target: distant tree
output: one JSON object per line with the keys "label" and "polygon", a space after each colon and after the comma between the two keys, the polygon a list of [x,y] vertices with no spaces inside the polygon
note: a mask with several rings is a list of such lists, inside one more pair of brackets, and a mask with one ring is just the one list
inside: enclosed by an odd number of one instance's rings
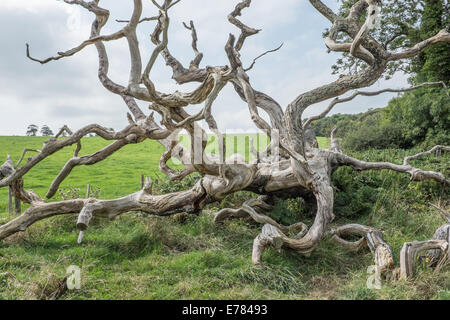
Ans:
{"label": "distant tree", "polygon": [[36,132],[37,133],[39,129],[37,125],[32,124],[28,126],[26,134],[28,136],[36,136]]}
{"label": "distant tree", "polygon": [[54,135],[52,130],[46,125],[45,125],[41,128],[40,132],[42,135],[43,136],[52,136]]}

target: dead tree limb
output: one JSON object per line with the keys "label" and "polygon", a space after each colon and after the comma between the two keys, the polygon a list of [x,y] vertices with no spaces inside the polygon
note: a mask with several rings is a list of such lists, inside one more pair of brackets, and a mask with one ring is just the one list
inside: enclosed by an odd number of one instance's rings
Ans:
{"label": "dead tree limb", "polygon": [[[437,146],[429,151],[406,157],[401,165],[387,162],[366,162],[346,155],[341,149],[333,129],[330,150],[320,149],[310,126],[311,122],[324,116],[337,104],[349,101],[359,95],[371,96],[385,92],[402,92],[440,83],[426,83],[408,89],[387,89],[375,92],[356,91],[350,97],[338,98],[353,90],[368,87],[375,83],[385,71],[389,62],[416,56],[432,45],[441,42],[450,42],[450,34],[445,30],[402,51],[392,53],[370,33],[379,15],[378,2],[374,0],[356,0],[346,17],[340,17],[320,0],[309,1],[332,25],[324,43],[332,51],[349,53],[368,66],[356,74],[343,75],[336,80],[298,95],[284,108],[270,96],[253,88],[251,79],[242,64],[241,54],[247,38],[261,32],[242,23],[238,18],[251,4],[250,0],[239,1],[227,18],[240,32],[239,37],[230,34],[224,46],[229,65],[200,67],[202,56],[197,47],[198,37],[194,24],[185,25],[191,32],[194,59],[187,68],[169,51],[170,9],[181,1],[165,0],[161,3],[152,0],[157,17],[143,18],[143,0],[133,0],[132,13],[125,26],[117,32],[105,35],[101,33],[109,20],[110,12],[99,5],[99,1],[65,0],[67,4],[80,6],[94,15],[89,37],[76,47],[45,59],[38,59],[31,56],[28,44],[26,54],[30,60],[43,64],[53,62],[77,54],[89,46],[95,46],[98,56],[98,79],[105,89],[121,98],[127,107],[128,126],[118,132],[113,132],[97,124],[91,124],[73,132],[66,126],[54,137],[45,142],[39,152],[19,168],[24,155],[15,167],[10,157],[0,167],[0,187],[11,187],[17,198],[31,205],[23,214],[0,227],[0,239],[25,230],[36,222],[53,216],[69,214],[78,215],[77,227],[80,231],[80,243],[93,217],[113,219],[124,213],[138,211],[154,215],[165,216],[181,212],[195,213],[203,209],[207,204],[219,201],[227,195],[240,191],[250,191],[263,197],[247,200],[240,209],[225,209],[215,215],[217,223],[227,218],[247,216],[263,225],[261,234],[254,240],[253,263],[261,263],[263,249],[272,244],[276,249],[285,248],[308,256],[329,233],[333,219],[334,193],[331,178],[333,171],[342,166],[349,166],[358,171],[369,170],[390,170],[410,175],[412,181],[433,180],[447,187],[450,181],[440,172],[422,170],[411,165],[411,161],[438,151],[450,151],[449,146]],[[195,171],[203,176],[190,190],[162,195],[152,195],[151,180],[141,190],[117,199],[105,200],[92,198],[52,202],[23,187],[23,179],[27,173],[42,161],[66,147],[77,145],[75,152],[49,187],[47,198],[51,198],[75,166],[96,164],[117,152],[127,144],[143,142],[148,139],[158,141],[167,150],[161,155],[160,170],[172,179],[181,179]],[[268,133],[271,139],[266,157],[258,154],[258,161],[247,163],[238,155],[225,159],[226,147],[224,137],[213,115],[216,100],[227,84],[232,84],[237,94],[244,102],[256,127]],[[371,227],[351,225],[334,229],[332,239],[354,251],[367,245],[373,253],[376,264],[383,274],[392,269],[393,263],[392,252],[379,231]],[[301,222],[286,227],[266,214],[273,208],[264,200],[275,195],[290,197],[302,197],[315,200],[315,217],[310,227]],[[104,42],[126,39],[130,55],[129,80],[121,85],[109,77],[109,56]],[[429,242],[405,244],[401,259],[402,276],[413,275],[415,257],[424,250],[447,250],[449,229],[443,228]],[[164,59],[176,83],[197,83],[196,88],[189,92],[159,92],[151,77],[154,66],[158,58]],[[142,60],[137,30],[143,21],[156,21],[151,38],[154,48],[145,65]],[[112,143],[108,146],[88,156],[79,157],[82,138],[93,133]],[[197,123],[205,119],[209,129],[219,137],[220,152],[218,156],[205,153],[209,135]],[[331,100],[329,107],[319,115],[303,121],[303,114],[306,109],[326,100]],[[180,145],[174,137],[180,129],[186,130],[192,140],[190,149]],[[139,106],[137,101],[146,102],[150,109],[162,116],[161,125],[157,124],[152,113],[148,115]],[[179,172],[170,169],[166,164],[172,156],[182,161],[184,168]],[[199,113],[189,114],[185,107],[204,104]],[[345,235],[356,235],[361,238],[353,243],[346,239]],[[352,41],[340,42],[340,33],[346,34]],[[261,109],[269,115],[268,121],[261,114]],[[64,131],[69,133],[69,137],[60,137]],[[365,15],[366,23],[360,23]]]}

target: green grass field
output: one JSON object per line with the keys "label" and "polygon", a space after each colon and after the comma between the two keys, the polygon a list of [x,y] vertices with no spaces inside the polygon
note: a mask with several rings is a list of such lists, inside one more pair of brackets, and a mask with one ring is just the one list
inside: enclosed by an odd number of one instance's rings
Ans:
{"label": "green grass field", "polygon": [[[214,225],[210,213],[226,206],[236,206],[252,195],[241,191],[206,209],[199,216],[151,217],[136,213],[125,214],[113,221],[95,220],[87,232],[82,245],[77,245],[76,216],[55,217],[35,224],[24,233],[15,235],[0,243],[0,299],[45,299],[55,290],[56,280],[64,277],[68,266],[75,265],[81,267],[82,285],[80,290],[68,291],[59,299],[450,299],[450,271],[448,266],[438,274],[421,266],[415,279],[397,282],[384,282],[380,291],[367,289],[367,267],[373,263],[370,252],[350,253],[324,240],[310,257],[268,249],[264,255],[264,267],[254,267],[251,263],[252,240],[261,231],[259,226],[240,220],[230,221],[218,226]],[[336,193],[335,224],[357,222],[374,226],[385,230],[385,239],[393,248],[397,261],[402,242],[429,239],[439,225],[445,223],[436,211],[428,206],[429,201],[448,207],[449,193],[435,182],[412,183],[407,176],[387,171],[356,173],[349,168],[341,168],[333,176]],[[166,192],[188,188],[195,180],[195,176],[183,182],[169,183],[158,171],[158,162],[163,149],[158,143],[147,141],[137,145],[129,145],[108,159],[96,165],[76,168],[61,188],[78,188],[83,196],[87,182],[100,191],[100,198],[115,198],[140,189],[140,175],[144,174],[159,180],[155,192]],[[72,154],[74,148],[69,148],[45,160],[25,177],[25,185],[43,195],[54,177]],[[17,160],[24,148],[40,148],[45,138],[0,137],[0,149],[3,154],[9,153]],[[278,201],[273,217],[311,222],[313,217],[298,200]],[[353,155],[365,160],[386,160],[399,162],[405,154],[414,154],[417,150],[384,150],[361,152]],[[448,154],[441,158],[430,156],[413,164],[420,167],[440,171],[449,176],[450,158]],[[99,138],[88,138],[83,141],[83,154],[93,152],[107,144]],[[0,223],[8,222],[7,203],[7,191],[4,187],[0,192]],[[318,141],[323,148],[329,143],[325,137]],[[232,145],[234,137],[228,136],[226,145]],[[5,273],[10,272],[18,280],[12,281]],[[234,153],[234,148],[227,147],[227,153]]]}

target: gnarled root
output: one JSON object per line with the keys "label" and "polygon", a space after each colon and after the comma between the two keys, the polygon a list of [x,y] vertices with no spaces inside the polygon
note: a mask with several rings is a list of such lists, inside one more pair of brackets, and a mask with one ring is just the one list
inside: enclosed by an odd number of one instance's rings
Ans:
{"label": "gnarled root", "polygon": [[[384,240],[380,231],[376,229],[358,224],[349,224],[331,230],[330,233],[332,236],[331,240],[336,243],[352,251],[357,251],[368,247],[374,256],[374,260],[376,267],[377,273],[382,276],[386,276],[395,268],[392,249]],[[344,239],[345,236],[360,236],[361,238],[357,241],[352,242]]]}
{"label": "gnarled root", "polygon": [[283,238],[287,237],[282,233],[281,233],[279,229],[269,224],[263,225],[262,231],[254,240],[253,244],[252,257],[252,264],[258,265],[262,263],[262,256],[264,251],[268,246],[272,245],[277,251],[281,251],[282,245],[283,247],[284,242]]}
{"label": "gnarled root", "polygon": [[[430,205],[439,211],[443,217],[448,223],[441,226],[437,229],[432,238],[432,240],[443,240],[447,241],[450,246],[450,215],[447,211],[440,207],[436,205],[430,203]],[[438,249],[432,249],[427,252],[427,256],[429,260],[429,266],[439,268],[439,265],[443,263],[445,259],[443,259],[443,252]],[[450,253],[448,257],[450,260]]]}
{"label": "gnarled root", "polygon": [[264,201],[268,198],[262,196],[256,199],[250,199],[244,202],[241,208],[236,209],[232,209],[226,208],[221,210],[215,214],[214,219],[215,223],[220,222],[226,219],[235,218],[251,217],[255,222],[263,224],[269,224],[274,226],[284,231],[288,231],[290,227],[281,225],[270,217],[265,215],[264,212],[272,211],[273,206]]}
{"label": "gnarled root", "polygon": [[[241,208],[235,209],[226,208],[221,210],[215,214],[214,219],[216,223],[221,222],[227,219],[249,217],[258,223],[264,224],[262,231],[255,239],[253,245],[252,260],[253,264],[261,264],[263,252],[268,246],[272,246],[279,252],[284,245],[288,248],[292,245],[291,240],[296,240],[303,238],[308,231],[308,227],[304,223],[300,222],[294,224],[290,226],[285,226],[280,224],[265,214],[264,213],[274,209],[272,205],[268,203],[268,196],[261,196],[256,199],[249,199],[243,204]],[[289,233],[296,233],[294,239],[290,239],[286,234]]]}
{"label": "gnarled root", "polygon": [[450,253],[448,251],[449,245],[447,241],[443,240],[429,240],[427,241],[420,241],[408,242],[404,244],[401,250],[400,255],[400,279],[406,279],[414,275],[416,259],[421,252],[434,249],[439,249],[442,253],[442,259],[447,259]]}
{"label": "gnarled root", "polygon": [[[440,261],[442,261],[446,253],[438,249],[432,249],[427,252],[427,256],[429,259],[429,264],[432,268],[433,267],[437,266]],[[438,228],[432,238],[432,240],[442,240],[447,241],[450,246],[450,224],[446,224]],[[448,252],[447,256],[450,260],[450,252]]]}
{"label": "gnarled root", "polygon": [[[317,246],[324,236],[328,224],[334,217],[332,213],[333,203],[333,193],[331,188],[327,187],[325,183],[319,183],[313,187],[317,189],[314,193],[317,203],[317,211],[314,223],[309,229],[305,224],[300,222],[289,227],[285,227],[281,226],[277,223],[271,223],[271,218],[264,220],[268,222],[263,228],[261,232],[254,241],[252,260],[254,264],[261,264],[262,255],[266,247],[272,245],[278,250],[283,247],[308,256]],[[292,237],[287,236],[286,233],[295,231],[299,233]],[[262,220],[257,221],[261,222]]]}
{"label": "gnarled root", "polygon": [[255,238],[253,243],[252,258],[252,263],[256,265],[262,264],[262,256],[264,251],[267,247],[272,246],[276,250],[280,252],[282,247],[290,248],[290,240],[299,239],[304,237],[308,230],[307,226],[302,223],[298,223],[291,226],[290,230],[295,230],[298,232],[294,239],[291,239],[281,232],[280,229],[270,224],[265,224],[262,229],[262,232]]}
{"label": "gnarled root", "polygon": [[[243,218],[252,215],[255,217],[255,221],[263,223],[268,223],[272,222],[278,225],[277,223],[268,217],[262,215],[258,213],[263,211],[267,212],[273,209],[273,206],[266,202],[267,198],[263,196],[256,199],[250,199],[245,202],[242,207],[237,209],[225,208],[215,213],[214,218],[214,222],[217,223],[222,222],[227,219],[236,218]],[[269,219],[265,222],[264,219]]]}
{"label": "gnarled root", "polygon": [[[358,251],[365,247],[369,248],[373,254],[376,267],[376,271],[379,276],[387,278],[392,276],[394,278],[406,279],[414,275],[416,261],[421,252],[428,251],[427,256],[431,257],[431,261],[430,266],[438,266],[443,264],[450,256],[449,242],[450,240],[450,225],[445,225],[440,227],[433,236],[433,240],[408,242],[403,245],[400,254],[400,268],[395,268],[393,253],[391,248],[384,240],[380,231],[373,228],[355,224],[350,224],[333,229],[328,233],[332,235],[331,240],[336,243],[352,251]],[[341,238],[348,236],[361,236],[359,240],[352,242]]]}

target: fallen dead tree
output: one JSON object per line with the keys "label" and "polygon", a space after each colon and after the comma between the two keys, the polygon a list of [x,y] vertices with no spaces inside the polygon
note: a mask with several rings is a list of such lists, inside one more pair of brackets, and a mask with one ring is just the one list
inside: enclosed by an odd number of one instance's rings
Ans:
{"label": "fallen dead tree", "polygon": [[[284,108],[270,96],[253,88],[248,73],[255,65],[259,57],[247,68],[243,66],[240,52],[247,38],[261,31],[243,24],[238,18],[251,4],[251,0],[243,0],[237,4],[227,19],[241,32],[237,39],[231,33],[224,47],[230,64],[200,68],[203,55],[199,50],[197,32],[193,22],[184,25],[192,34],[192,46],[195,57],[187,68],[170,53],[168,35],[170,9],[181,1],[164,0],[163,4],[152,0],[158,15],[144,18],[142,0],[133,0],[133,13],[129,20],[119,20],[125,27],[112,34],[101,34],[109,19],[109,11],[99,5],[99,1],[64,0],[68,4],[81,6],[95,16],[89,38],[74,48],[43,60],[32,57],[29,45],[26,54],[31,60],[44,64],[72,56],[89,46],[96,46],[99,58],[98,75],[101,83],[109,91],[119,96],[128,108],[128,126],[121,131],[113,132],[97,124],[88,125],[74,132],[65,127],[22,165],[15,165],[10,158],[0,168],[0,187],[12,186],[16,197],[31,205],[23,214],[0,227],[0,239],[25,230],[35,222],[55,215],[78,214],[79,243],[94,217],[114,218],[130,211],[146,212],[150,215],[166,216],[181,212],[197,213],[208,204],[221,200],[227,195],[243,190],[257,193],[261,198],[248,200],[240,209],[226,209],[216,213],[216,222],[231,218],[248,217],[263,225],[262,232],[255,240],[253,250],[253,263],[261,263],[263,250],[268,246],[293,250],[298,253],[308,255],[327,237],[350,250],[371,249],[380,274],[386,274],[395,270],[392,249],[383,239],[381,231],[361,225],[348,225],[330,229],[333,218],[334,195],[331,180],[332,173],[340,167],[347,166],[357,171],[374,170],[390,170],[409,175],[412,181],[434,180],[446,187],[450,186],[450,181],[441,173],[413,167],[410,161],[439,151],[450,151],[450,146],[437,146],[429,151],[406,157],[402,164],[383,162],[367,162],[348,156],[342,152],[333,130],[330,149],[320,149],[310,126],[311,122],[326,116],[337,104],[349,101],[359,95],[373,96],[387,92],[403,92],[430,85],[444,85],[440,82],[426,83],[411,88],[382,90],[375,92],[356,91],[348,97],[340,97],[345,93],[372,85],[378,80],[391,62],[416,56],[435,43],[450,42],[450,34],[445,30],[401,52],[390,52],[370,34],[379,13],[376,0],[357,0],[346,18],[340,17],[319,0],[309,1],[332,25],[325,42],[329,50],[349,53],[368,66],[355,74],[340,76],[337,80],[301,94]],[[118,199],[104,200],[93,198],[51,202],[60,185],[76,166],[95,164],[107,158],[128,144],[140,143],[147,139],[159,141],[166,149],[158,166],[171,180],[179,180],[196,171],[204,175],[190,190],[162,195],[152,195],[152,180],[147,180],[142,190]],[[217,97],[228,82],[233,85],[237,95],[244,101],[257,128],[266,131],[272,139],[265,151],[253,150],[258,160],[245,164],[237,155],[225,160],[225,142],[211,111]],[[271,209],[270,198],[281,194],[286,197],[314,199],[316,203],[315,221],[309,227],[301,222],[291,226],[284,226],[265,215]],[[44,199],[34,192],[23,188],[23,178],[29,171],[43,160],[62,149],[77,144],[75,152],[52,182]],[[429,251],[434,255],[433,261],[441,261],[448,256],[449,226],[439,229],[431,241],[406,243],[402,250],[400,275],[407,278],[414,273],[414,262],[420,252]],[[128,84],[117,84],[108,76],[109,62],[105,42],[125,39],[129,46],[131,66]],[[160,93],[151,76],[153,65],[160,56],[173,71],[173,79],[179,84],[198,82],[198,87],[191,92]],[[155,48],[146,64],[142,61],[136,31],[142,23],[156,23],[151,39]],[[78,156],[82,146],[82,138],[94,133],[112,144],[90,155]],[[219,152],[217,156],[205,153],[207,134],[197,123],[204,119],[210,130],[219,137]],[[307,107],[331,99],[329,107],[319,115],[303,120],[303,113]],[[190,149],[179,145],[176,134],[182,129],[186,130],[192,141]],[[166,163],[171,158],[178,158],[185,168],[180,171],[172,170]],[[204,105],[197,114],[190,114],[183,109],[189,105]],[[147,114],[138,105],[136,100],[147,102],[153,113]],[[338,42],[338,33],[345,33],[353,42]],[[346,240],[346,236],[359,236],[360,240],[353,242]],[[162,117],[160,125],[154,120],[154,111]],[[260,114],[261,110],[269,115],[269,123]],[[67,137],[60,138],[64,130],[68,133]],[[367,14],[364,25],[359,21]]]}

